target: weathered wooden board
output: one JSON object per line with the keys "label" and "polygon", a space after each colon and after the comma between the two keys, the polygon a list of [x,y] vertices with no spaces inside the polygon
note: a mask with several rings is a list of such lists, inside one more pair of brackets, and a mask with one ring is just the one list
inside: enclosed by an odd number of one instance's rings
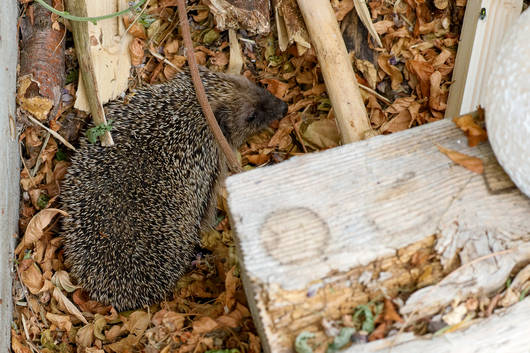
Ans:
{"label": "weathered wooden board", "polygon": [[[403,287],[412,286],[424,287],[442,280],[443,285],[428,287],[412,296],[402,309],[402,314],[426,315],[456,300],[478,293],[486,294],[498,289],[515,266],[530,260],[530,200],[514,188],[491,194],[482,176],[456,165],[437,149],[437,145],[481,158],[487,164],[496,162],[489,145],[485,143],[469,149],[465,136],[451,121],[445,120],[387,136],[381,136],[319,153],[294,158],[278,165],[255,170],[230,177],[226,183],[232,224],[236,234],[246,292],[266,350],[272,352],[291,352],[294,338],[301,330],[315,330],[323,316],[338,320],[342,314],[351,313],[354,307],[382,294],[393,295]],[[413,263],[419,255],[433,257],[419,268]]]}
{"label": "weathered wooden board", "polygon": [[530,349],[530,338],[527,321],[530,316],[530,297],[523,301],[486,319],[475,323],[466,330],[458,331],[427,339],[417,340],[410,334],[403,334],[396,342],[394,337],[362,345],[355,345],[342,353],[430,353],[453,353],[457,352],[474,353],[527,353]]}
{"label": "weathered wooden board", "polygon": [[490,88],[486,86],[491,66],[504,35],[510,26],[521,13],[523,0],[468,0],[457,53],[453,75],[453,82],[451,86],[445,116],[450,118],[476,110],[479,104],[484,106],[484,92]]}
{"label": "weathered wooden board", "polygon": [[10,352],[10,328],[12,313],[11,289],[12,285],[12,264],[14,240],[14,236],[18,228],[19,192],[19,158],[15,122],[16,69],[18,48],[17,28],[18,10],[16,1],[7,1],[0,8],[0,64],[0,190],[0,343],[0,352]]}

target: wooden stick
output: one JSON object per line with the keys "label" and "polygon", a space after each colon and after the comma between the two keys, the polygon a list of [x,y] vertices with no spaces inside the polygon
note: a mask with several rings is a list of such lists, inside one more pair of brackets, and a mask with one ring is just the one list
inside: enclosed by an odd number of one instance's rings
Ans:
{"label": "wooden stick", "polygon": [[[84,22],[72,21],[71,24],[76,51],[83,83],[86,89],[87,98],[92,116],[95,125],[107,124],[102,104],[99,97],[98,88],[94,65],[90,49],[90,40],[88,32],[88,22]],[[85,0],[67,0],[66,3],[69,12],[75,15],[83,17],[87,17],[87,9]],[[114,143],[109,131],[106,131],[101,137],[101,142],[102,146],[112,146]]]}
{"label": "wooden stick", "polygon": [[191,37],[189,25],[186,13],[185,0],[178,0],[177,2],[179,15],[180,26],[182,34],[191,75],[196,92],[197,97],[207,121],[227,160],[230,169],[235,172],[240,172],[241,168],[232,149],[228,143],[219,126],[209,103],[207,99],[205,90],[198,71],[198,67],[194,53],[193,43]]}
{"label": "wooden stick", "polygon": [[338,127],[344,144],[354,142],[375,135],[371,128],[366,109],[364,105],[349,57],[332,8],[328,0],[298,0],[299,7],[303,16],[319,61],[324,79],[335,114]]}

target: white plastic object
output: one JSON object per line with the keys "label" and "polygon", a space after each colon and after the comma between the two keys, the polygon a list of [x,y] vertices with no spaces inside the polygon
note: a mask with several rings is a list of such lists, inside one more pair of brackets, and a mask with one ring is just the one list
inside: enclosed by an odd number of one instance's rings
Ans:
{"label": "white plastic object", "polygon": [[489,89],[486,94],[485,109],[487,130],[490,143],[498,161],[512,180],[521,191],[530,197],[530,9],[524,11],[506,33],[496,58],[493,63],[491,73],[488,81]]}

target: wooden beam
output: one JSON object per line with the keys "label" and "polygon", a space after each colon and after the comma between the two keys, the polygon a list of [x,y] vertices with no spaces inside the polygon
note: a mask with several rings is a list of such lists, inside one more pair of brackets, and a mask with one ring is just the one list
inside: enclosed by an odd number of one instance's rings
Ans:
{"label": "wooden beam", "polygon": [[[530,259],[530,200],[514,188],[491,194],[482,176],[456,165],[437,149],[437,145],[481,158],[486,165],[496,162],[489,145],[485,143],[469,149],[464,134],[448,119],[386,136],[377,136],[367,140],[318,153],[293,158],[280,164],[243,173],[227,179],[228,202],[239,251],[244,284],[253,315],[267,352],[291,352],[295,336],[303,330],[324,334],[319,330],[321,318],[340,319],[343,314],[351,314],[355,306],[384,294],[392,296],[405,287],[425,287],[410,298],[401,310],[403,315],[427,316],[455,300],[464,300],[468,295],[492,293],[502,287],[514,266]],[[420,255],[434,259],[415,266],[413,260]],[[449,274],[458,263],[463,267]],[[483,257],[478,263],[464,265]],[[426,287],[440,281],[443,285]]]}
{"label": "wooden beam", "polygon": [[360,140],[374,135],[368,117],[354,73],[350,59],[340,32],[336,18],[329,0],[298,0],[298,4],[303,17],[318,58],[322,73],[333,108],[337,124],[344,144]]}
{"label": "wooden beam", "polygon": [[12,292],[12,264],[15,236],[18,231],[19,191],[19,178],[20,174],[19,165],[18,141],[15,123],[16,112],[16,78],[18,47],[17,27],[18,13],[18,3],[14,1],[8,1],[0,7],[0,50],[1,54],[0,59],[0,111],[0,161],[0,221],[0,343],[0,352],[10,352],[10,336],[12,312],[13,308],[11,296]]}
{"label": "wooden beam", "polygon": [[450,118],[476,110],[479,105],[484,106],[484,94],[488,88],[487,79],[498,48],[506,31],[520,14],[522,10],[523,0],[468,0],[463,23],[460,40],[455,61],[455,67],[453,73],[453,82],[450,89],[445,117]]}

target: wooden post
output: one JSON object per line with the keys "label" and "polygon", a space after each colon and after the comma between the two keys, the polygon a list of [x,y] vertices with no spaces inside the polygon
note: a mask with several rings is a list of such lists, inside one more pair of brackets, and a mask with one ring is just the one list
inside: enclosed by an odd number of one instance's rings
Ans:
{"label": "wooden post", "polygon": [[334,13],[329,0],[297,0],[300,9],[317,55],[327,89],[333,107],[336,121],[344,144],[355,142],[374,135],[359,89],[349,57]]}
{"label": "wooden post", "polygon": [[523,0],[468,0],[467,4],[453,72],[453,82],[450,89],[445,117],[450,118],[476,110],[479,104],[484,106],[484,94],[488,89],[486,79],[490,72],[492,63],[506,31],[520,14],[522,9]]}
{"label": "wooden post", "polygon": [[20,174],[19,163],[18,143],[15,124],[16,94],[16,77],[18,46],[17,30],[18,10],[18,1],[8,0],[0,8],[0,54],[0,105],[0,236],[0,343],[0,352],[10,352],[10,335],[12,312],[12,276],[14,237],[18,230],[19,190],[19,178]]}

